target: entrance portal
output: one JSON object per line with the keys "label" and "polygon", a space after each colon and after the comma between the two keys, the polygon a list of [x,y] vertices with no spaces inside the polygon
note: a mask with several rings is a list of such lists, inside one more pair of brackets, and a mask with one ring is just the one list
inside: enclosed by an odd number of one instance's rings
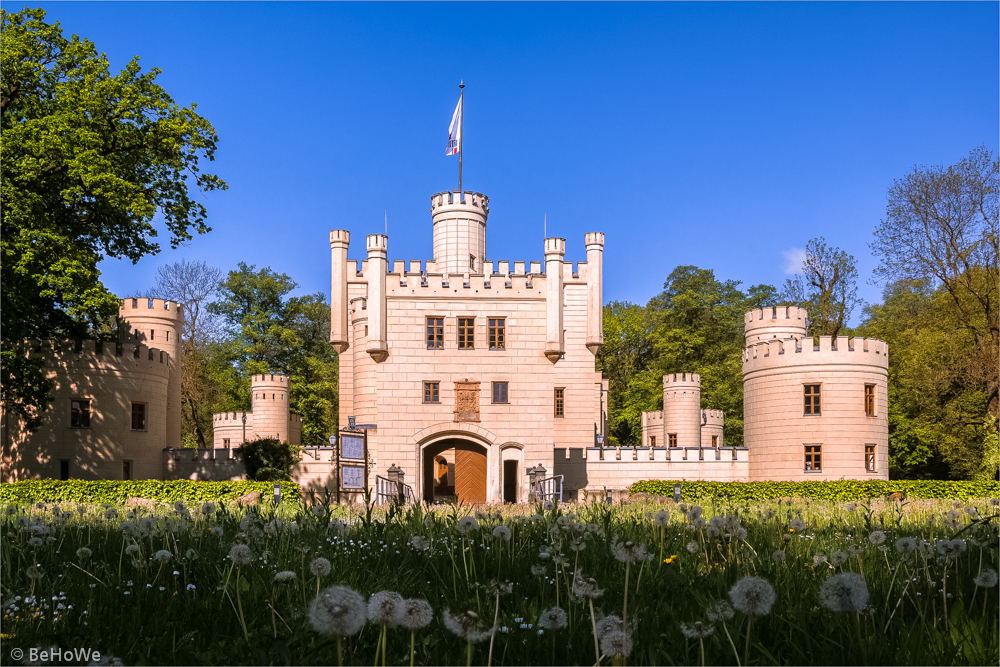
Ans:
{"label": "entrance portal", "polygon": [[[429,502],[454,500],[468,504],[484,504],[487,500],[487,450],[482,446],[467,440],[449,439],[434,443],[425,448],[423,453],[424,481],[424,499]],[[448,464],[442,465],[446,460],[453,458],[453,475],[448,475]],[[446,482],[449,477],[453,480],[453,485]]]}

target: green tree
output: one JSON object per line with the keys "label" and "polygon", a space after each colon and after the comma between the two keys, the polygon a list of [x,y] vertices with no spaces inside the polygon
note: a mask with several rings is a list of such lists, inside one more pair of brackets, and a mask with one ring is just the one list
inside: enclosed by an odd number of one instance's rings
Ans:
{"label": "green tree", "polygon": [[327,444],[329,436],[336,431],[338,422],[338,356],[329,343],[330,329],[330,307],[322,293],[292,298],[287,305],[288,325],[296,334],[299,342],[298,353],[290,358],[288,368],[291,383],[290,400],[292,411],[303,416],[301,446],[322,446]]}
{"label": "green tree", "polygon": [[0,279],[3,285],[4,324],[0,341],[4,412],[26,419],[29,427],[37,427],[48,391],[38,365],[28,363],[16,350],[21,338],[81,337],[98,332],[103,322],[117,314],[117,299],[101,284],[97,263],[107,257],[136,261],[159,250],[156,217],[174,246],[191,238],[191,231],[207,233],[206,207],[190,198],[189,187],[205,191],[227,188],[219,177],[199,171],[200,159],[214,160],[217,138],[214,128],[191,107],[180,107],[156,81],[160,69],[142,72],[136,56],[116,76],[110,73],[108,60],[91,42],[76,36],[65,38],[58,23],[46,23],[44,10],[27,8],[14,14],[0,9],[0,129],[3,147],[2,195],[0,203]]}
{"label": "green tree", "polygon": [[298,448],[281,442],[274,438],[262,438],[243,443],[238,450],[249,480],[256,481],[291,481],[291,467],[299,461]]}
{"label": "green tree", "polygon": [[846,325],[854,309],[860,302],[857,296],[857,273],[855,257],[838,248],[827,246],[822,236],[809,241],[806,246],[806,256],[803,262],[802,274],[785,282],[780,301],[806,308],[810,317],[809,334],[837,336]]}

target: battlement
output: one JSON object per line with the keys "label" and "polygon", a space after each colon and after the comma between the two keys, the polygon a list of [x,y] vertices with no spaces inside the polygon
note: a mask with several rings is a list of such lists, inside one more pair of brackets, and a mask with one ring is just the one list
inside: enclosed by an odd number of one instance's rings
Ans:
{"label": "battlement", "polygon": [[118,345],[112,342],[102,342],[91,340],[65,340],[61,341],[24,339],[21,344],[22,350],[27,358],[40,359],[47,366],[61,367],[83,374],[88,372],[105,371],[120,373],[146,372],[165,377],[169,376],[169,364],[170,356],[168,352],[144,345],[127,343]]}
{"label": "battlement", "polygon": [[689,373],[664,374],[663,381],[663,385],[664,391],[673,390],[696,388],[700,389],[700,384],[701,380],[699,374]]}
{"label": "battlement", "polygon": [[805,336],[807,332],[808,313],[806,309],[793,306],[775,306],[746,312],[744,316],[745,324],[745,332],[748,342],[753,337],[760,339],[765,336],[784,338],[799,335]]}
{"label": "battlement", "polygon": [[284,374],[271,374],[253,375],[251,379],[251,385],[253,388],[260,387],[278,387],[287,391],[288,385],[288,378]]}
{"label": "battlement", "polygon": [[338,248],[342,247],[346,249],[349,245],[350,239],[350,232],[346,230],[330,230],[330,242],[331,248]]}
{"label": "battlement", "polygon": [[225,412],[223,413],[217,413],[213,414],[213,422],[215,426],[228,426],[235,425],[242,426],[244,415],[246,418],[246,425],[252,428],[253,420],[253,413],[249,412]]}
{"label": "battlement", "polygon": [[605,236],[603,232],[590,232],[585,234],[585,245],[588,251],[593,246],[598,246],[602,249],[605,244]]}
{"label": "battlement", "polygon": [[140,317],[144,319],[151,317],[179,322],[183,320],[183,305],[172,301],[154,298],[141,298],[128,298],[120,300],[119,311],[119,316],[125,319]]}
{"label": "battlement", "polygon": [[559,260],[565,255],[566,247],[566,238],[551,237],[544,239],[544,253],[546,257],[546,260],[550,259],[550,255],[557,255]]}
{"label": "battlement", "polygon": [[724,422],[724,411],[713,409],[702,409],[702,419],[703,425],[717,425],[721,426]]}
{"label": "battlement", "polygon": [[489,198],[483,194],[465,190],[463,202],[459,191],[449,191],[435,194],[431,196],[431,213],[435,214],[451,210],[460,209],[479,212],[484,217],[488,215],[489,207]]}
{"label": "battlement", "polygon": [[367,251],[370,255],[374,253],[384,255],[387,253],[388,245],[388,237],[383,234],[372,234],[366,236],[366,245]]}
{"label": "battlement", "polygon": [[888,369],[888,345],[885,341],[871,338],[818,336],[814,339],[810,337],[780,339],[774,338],[747,345],[743,353],[743,374],[774,368],[813,365],[843,365],[870,366],[882,369]]}

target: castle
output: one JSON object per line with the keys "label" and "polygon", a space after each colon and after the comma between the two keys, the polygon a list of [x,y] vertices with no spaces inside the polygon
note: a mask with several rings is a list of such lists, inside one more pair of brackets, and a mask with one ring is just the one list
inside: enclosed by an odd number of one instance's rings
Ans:
{"label": "castle", "polygon": [[[367,235],[364,260],[348,260],[351,236],[347,230],[331,230],[331,344],[340,356],[340,425],[356,424],[367,433],[367,486],[373,487],[375,475],[403,480],[420,500],[459,500],[470,503],[527,501],[533,479],[559,480],[564,499],[627,486],[644,479],[733,480],[888,479],[887,344],[880,340],[807,335],[807,312],[791,306],[746,312],[744,354],[744,447],[726,445],[721,411],[701,407],[701,377],[692,373],[669,374],[663,378],[663,410],[642,413],[642,447],[612,448],[605,441],[608,385],[595,370],[595,356],[603,343],[603,232],[590,232],[582,238],[586,261],[568,262],[566,239],[544,238],[542,261],[486,260],[487,196],[455,191],[431,196],[433,259],[390,260],[387,235]],[[263,436],[298,443],[302,418],[289,412],[287,378],[276,373],[252,377],[253,411],[221,413],[213,417],[214,447],[207,450],[180,450],[179,338],[183,307],[154,299],[124,300],[121,313],[131,332],[123,345],[29,343],[30,355],[42,354],[56,387],[47,421],[34,435],[4,425],[3,481],[33,477],[238,479],[243,468],[232,452],[241,442]],[[335,447],[308,448],[292,475],[303,487],[332,489],[338,484]]]}

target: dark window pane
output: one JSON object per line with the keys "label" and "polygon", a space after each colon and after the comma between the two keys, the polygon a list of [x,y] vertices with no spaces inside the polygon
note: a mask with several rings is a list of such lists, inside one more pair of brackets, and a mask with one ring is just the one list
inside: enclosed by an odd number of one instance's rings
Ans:
{"label": "dark window pane", "polygon": [[145,404],[137,403],[132,403],[132,430],[141,431],[145,431],[145,422],[146,418],[145,413]]}
{"label": "dark window pane", "polygon": [[71,403],[71,427],[76,428],[90,428],[90,401],[86,400],[73,400]]}
{"label": "dark window pane", "polygon": [[495,382],[493,385],[493,403],[508,403],[508,383],[504,382]]}

